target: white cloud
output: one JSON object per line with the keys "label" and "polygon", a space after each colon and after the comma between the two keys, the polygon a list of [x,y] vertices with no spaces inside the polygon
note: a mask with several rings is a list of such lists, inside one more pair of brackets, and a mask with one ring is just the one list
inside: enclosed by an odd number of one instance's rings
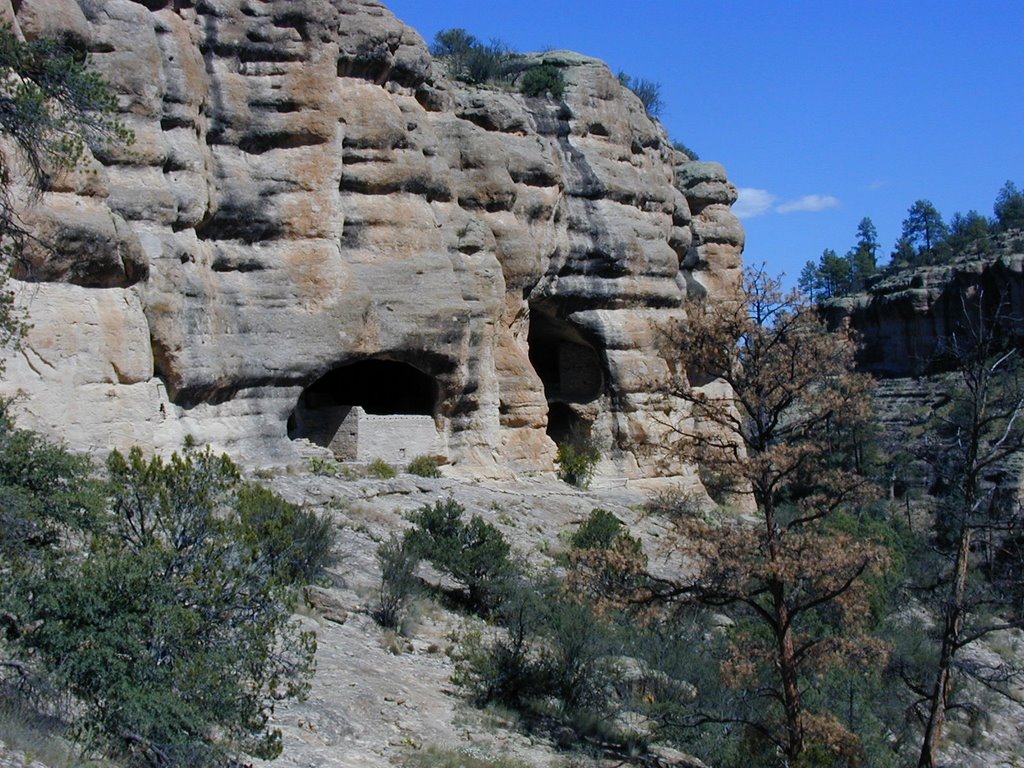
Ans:
{"label": "white cloud", "polygon": [[776,213],[785,214],[795,212],[818,212],[840,206],[842,202],[837,198],[830,195],[822,195],[812,194],[803,196],[798,199],[781,204],[775,208]]}
{"label": "white cloud", "polygon": [[732,207],[732,211],[739,219],[750,219],[770,212],[778,197],[764,189],[739,187],[737,201]]}

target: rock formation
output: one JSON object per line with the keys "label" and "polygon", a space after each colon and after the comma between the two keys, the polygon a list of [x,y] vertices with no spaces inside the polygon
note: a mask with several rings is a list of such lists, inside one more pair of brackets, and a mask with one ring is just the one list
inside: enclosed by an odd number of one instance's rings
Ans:
{"label": "rock formation", "polygon": [[686,407],[666,394],[672,369],[659,332],[685,321],[686,296],[721,296],[734,288],[741,268],[742,228],[729,210],[736,194],[719,164],[695,162],[672,147],[665,132],[601,61],[556,51],[532,59],[559,67],[567,83],[563,99],[528,98],[507,88],[470,86],[450,80],[418,35],[373,0],[20,0],[0,0],[0,11],[24,37],[59,36],[88,51],[91,65],[112,84],[135,144],[101,148],[26,208],[24,216],[43,241],[12,285],[33,326],[20,352],[10,353],[1,393],[16,395],[20,425],[62,437],[73,449],[107,448],[138,443],[167,451],[190,435],[259,464],[295,458],[296,408],[326,398],[331,406],[399,387],[395,413],[430,413],[453,466],[493,472],[550,469],[556,438],[574,429],[591,430],[615,471],[634,477],[666,471],[648,454]]}
{"label": "rock formation", "polygon": [[[948,390],[955,385],[946,375],[953,362],[948,353],[955,333],[963,333],[966,319],[964,299],[979,299],[985,326],[1020,344],[1024,337],[1024,237],[1013,231],[992,237],[985,254],[963,254],[947,264],[908,269],[883,277],[862,293],[827,301],[823,308],[830,327],[853,330],[861,344],[858,366],[878,379],[874,402],[884,449],[890,456],[902,455],[900,473],[892,490],[902,495],[909,488],[928,493],[935,482],[934,470],[910,451],[918,435],[933,428],[934,411],[948,402]],[[990,469],[985,480],[1019,492],[1024,485],[1024,456],[1014,456]],[[973,326],[979,320],[975,303],[970,319]]]}
{"label": "rock formation", "polygon": [[1024,339],[1024,240],[1018,231],[999,236],[992,244],[989,256],[966,255],[946,264],[901,271],[877,281],[867,292],[829,301],[824,308],[830,327],[846,327],[855,331],[862,346],[858,361],[861,369],[881,378],[908,377],[941,369],[941,348],[952,332],[964,323],[962,296],[981,296],[988,320],[1001,326],[1010,337]]}

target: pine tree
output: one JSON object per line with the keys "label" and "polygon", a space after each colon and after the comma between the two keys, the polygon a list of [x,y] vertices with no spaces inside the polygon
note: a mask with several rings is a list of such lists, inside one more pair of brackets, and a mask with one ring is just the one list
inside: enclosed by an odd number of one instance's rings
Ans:
{"label": "pine tree", "polygon": [[946,244],[948,229],[943,221],[942,216],[929,200],[917,200],[909,210],[902,224],[901,241],[908,243],[915,249],[915,260],[914,265],[933,264],[942,262],[948,255]]}
{"label": "pine tree", "polygon": [[732,501],[748,509],[755,522],[727,517],[711,523],[696,515],[681,522],[677,546],[691,571],[674,579],[652,579],[650,601],[695,601],[729,613],[736,623],[731,634],[732,650],[720,668],[724,684],[744,691],[745,712],[720,714],[718,722],[745,723],[770,741],[794,766],[813,748],[849,758],[856,750],[856,739],[829,711],[809,711],[803,694],[819,676],[844,665],[877,664],[885,657],[885,647],[866,633],[869,593],[864,577],[883,570],[888,558],[882,545],[843,532],[836,521],[871,497],[874,489],[837,445],[870,416],[869,378],[853,372],[853,345],[825,329],[812,305],[781,292],[778,282],[756,270],[746,275],[742,299],[731,304],[693,307],[682,351],[689,370],[718,383],[708,388],[682,388],[678,394],[692,404],[693,423],[678,426],[680,456],[717,478]]}
{"label": "pine tree", "polygon": [[851,280],[854,290],[863,290],[866,286],[867,281],[877,273],[877,254],[878,248],[877,231],[871,219],[865,216],[858,224],[857,233],[857,242],[853,249],[847,254],[846,259],[850,262]]}
{"label": "pine tree", "polygon": [[1004,231],[1012,229],[1024,229],[1024,192],[1020,191],[1014,183],[1008,180],[1001,189],[994,204],[994,211],[999,228]]}

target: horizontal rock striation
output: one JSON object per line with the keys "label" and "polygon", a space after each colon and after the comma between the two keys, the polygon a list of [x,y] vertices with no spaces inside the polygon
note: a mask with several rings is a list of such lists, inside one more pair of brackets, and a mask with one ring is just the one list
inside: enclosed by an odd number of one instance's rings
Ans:
{"label": "horizontal rock striation", "polygon": [[[45,244],[30,252],[13,285],[33,324],[22,350],[9,356],[2,392],[17,394],[21,424],[60,436],[76,449],[144,444],[168,450],[190,436],[262,464],[296,457],[291,437],[303,437],[293,415],[301,399],[306,410],[391,392],[378,411],[432,414],[452,464],[480,471],[542,470],[551,468],[555,439],[588,430],[609,457],[604,469],[638,477],[672,470],[653,457],[668,424],[686,417],[685,405],[668,396],[673,352],[660,343],[664,330],[684,322],[686,297],[728,295],[739,279],[744,231],[729,209],[737,196],[720,165],[693,161],[672,147],[664,131],[602,62],[569,52],[546,52],[527,61],[557,66],[568,83],[561,101],[453,82],[417,34],[372,0],[27,0],[0,8],[24,36],[57,35],[88,51],[91,63],[112,85],[135,144],[101,148],[26,207],[25,216]],[[370,360],[408,366],[408,398],[401,369],[358,367]]]}
{"label": "horizontal rock striation", "polygon": [[964,256],[950,263],[901,272],[880,280],[866,292],[829,301],[824,308],[829,326],[836,328],[846,327],[854,330],[861,345],[858,363],[862,370],[880,377],[905,377],[943,370],[943,349],[953,333],[964,324],[963,296],[981,296],[985,319],[1011,338],[1024,340],[1024,239],[1016,232],[1000,236],[989,256]]}

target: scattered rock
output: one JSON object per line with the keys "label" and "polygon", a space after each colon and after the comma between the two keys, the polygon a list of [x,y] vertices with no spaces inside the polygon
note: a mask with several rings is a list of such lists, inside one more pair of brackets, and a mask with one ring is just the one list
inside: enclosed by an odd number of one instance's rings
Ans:
{"label": "scattered rock", "polygon": [[334,596],[326,589],[311,585],[306,587],[305,594],[307,603],[319,613],[324,620],[339,624],[345,624],[348,620],[349,616],[348,612]]}

